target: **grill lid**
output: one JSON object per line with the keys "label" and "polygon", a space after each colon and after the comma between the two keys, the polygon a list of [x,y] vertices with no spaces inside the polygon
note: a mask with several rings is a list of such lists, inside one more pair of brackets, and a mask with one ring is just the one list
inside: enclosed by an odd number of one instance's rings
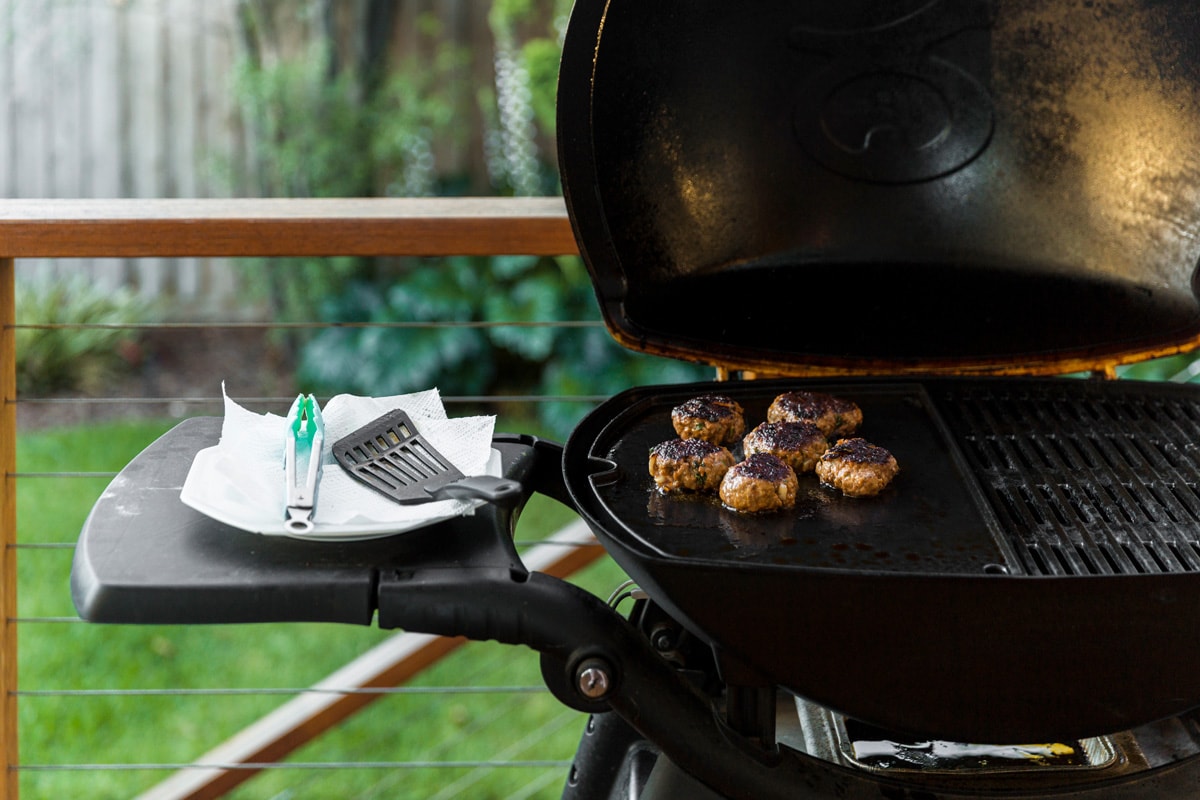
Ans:
{"label": "grill lid", "polygon": [[734,4],[716,2],[577,0],[568,31],[559,83],[559,159],[568,210],[608,326],[618,341],[631,348],[737,369],[788,374],[819,372],[1053,372],[1099,369],[1200,344],[1200,310],[1193,284],[1200,248],[1200,35],[1189,2],[1048,5],[1005,1],[802,4],[781,0]]}

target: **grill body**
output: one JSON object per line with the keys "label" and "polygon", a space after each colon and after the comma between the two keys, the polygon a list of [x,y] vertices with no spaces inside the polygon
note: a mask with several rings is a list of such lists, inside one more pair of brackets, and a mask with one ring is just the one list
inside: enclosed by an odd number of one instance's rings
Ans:
{"label": "grill body", "polygon": [[[854,717],[913,734],[969,741],[1006,742],[1089,736],[1123,730],[1200,706],[1200,569],[1200,452],[1200,395],[1189,387],[1057,379],[906,380],[762,381],[634,389],[605,403],[578,427],[565,448],[564,470],[572,497],[614,558],[666,609],[740,671]],[[864,408],[864,434],[893,450],[902,474],[876,499],[843,498],[804,475],[797,513],[747,518],[709,501],[664,497],[654,490],[646,469],[646,445],[672,437],[669,409],[690,396],[718,390],[742,402],[750,419],[779,392],[796,388],[833,390]]]}
{"label": "grill body", "polygon": [[[1119,0],[1115,2],[992,0],[836,3],[577,0],[566,36],[558,93],[558,153],[568,212],[609,330],[627,348],[716,366],[724,374],[789,380],[634,389],[601,405],[572,433],[563,470],[570,494],[608,550],[669,614],[712,648],[731,695],[777,685],[843,714],[916,735],[987,742],[1095,736],[1174,716],[1200,705],[1200,618],[1200,463],[1195,456],[1200,397],[1192,388],[1004,377],[1116,371],[1114,366],[1200,346],[1200,16],[1186,0]],[[891,488],[868,503],[848,504],[809,485],[796,518],[744,518],[713,504],[672,502],[648,485],[646,448],[673,436],[668,421],[672,405],[714,390],[761,410],[780,391],[805,387],[851,396],[864,407],[868,438],[893,450],[903,470]]]}

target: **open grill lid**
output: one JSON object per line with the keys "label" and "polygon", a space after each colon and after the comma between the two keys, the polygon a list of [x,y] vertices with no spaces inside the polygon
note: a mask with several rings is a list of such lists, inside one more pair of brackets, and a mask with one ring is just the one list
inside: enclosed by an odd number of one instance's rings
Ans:
{"label": "open grill lid", "polygon": [[1200,25],[1188,2],[1055,3],[1001,0],[812,3],[577,0],[564,47],[558,100],[559,164],[571,219],[611,333],[630,348],[737,369],[779,374],[941,372],[1045,373],[1100,369],[1200,344],[1200,311],[1193,282],[1200,251]]}

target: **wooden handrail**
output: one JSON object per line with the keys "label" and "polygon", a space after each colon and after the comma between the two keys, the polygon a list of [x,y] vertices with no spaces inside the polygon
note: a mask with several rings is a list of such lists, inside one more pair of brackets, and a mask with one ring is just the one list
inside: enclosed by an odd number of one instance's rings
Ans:
{"label": "wooden handrail", "polygon": [[578,252],[562,198],[426,198],[63,200],[0,200],[0,258],[115,257],[173,257],[437,255],[488,255],[497,254],[560,255]]}

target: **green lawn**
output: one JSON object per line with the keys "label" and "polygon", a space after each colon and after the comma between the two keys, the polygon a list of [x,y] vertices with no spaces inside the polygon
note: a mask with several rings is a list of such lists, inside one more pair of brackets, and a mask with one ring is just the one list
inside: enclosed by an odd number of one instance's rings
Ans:
{"label": "green lawn", "polygon": [[[63,690],[264,688],[305,686],[315,683],[391,634],[374,628],[315,624],[224,626],[98,626],[55,619],[75,615],[69,596],[70,547],[23,548],[19,554],[19,617],[52,619],[23,622],[19,628],[19,670],[20,710],[21,788],[23,798],[127,798],[167,777],[165,770],[40,770],[37,766],[188,763],[287,700],[288,696],[262,694],[45,696],[37,693]],[[548,798],[560,795],[565,768],[523,767],[482,768],[446,767],[315,769],[314,762],[441,762],[569,760],[582,729],[583,715],[567,710],[544,692],[417,692],[387,696],[294,755],[298,767],[273,770],[253,778],[229,796],[237,798]],[[19,472],[115,472],[172,423],[120,423],[78,429],[21,434],[17,443]],[[18,479],[19,540],[23,544],[71,544],[109,477],[28,477]],[[526,649],[473,642],[422,675],[412,686],[540,686],[537,655]],[[518,539],[537,539],[573,519],[569,510],[537,497],[522,516]],[[607,559],[580,574],[579,583],[603,596],[624,577]]]}

